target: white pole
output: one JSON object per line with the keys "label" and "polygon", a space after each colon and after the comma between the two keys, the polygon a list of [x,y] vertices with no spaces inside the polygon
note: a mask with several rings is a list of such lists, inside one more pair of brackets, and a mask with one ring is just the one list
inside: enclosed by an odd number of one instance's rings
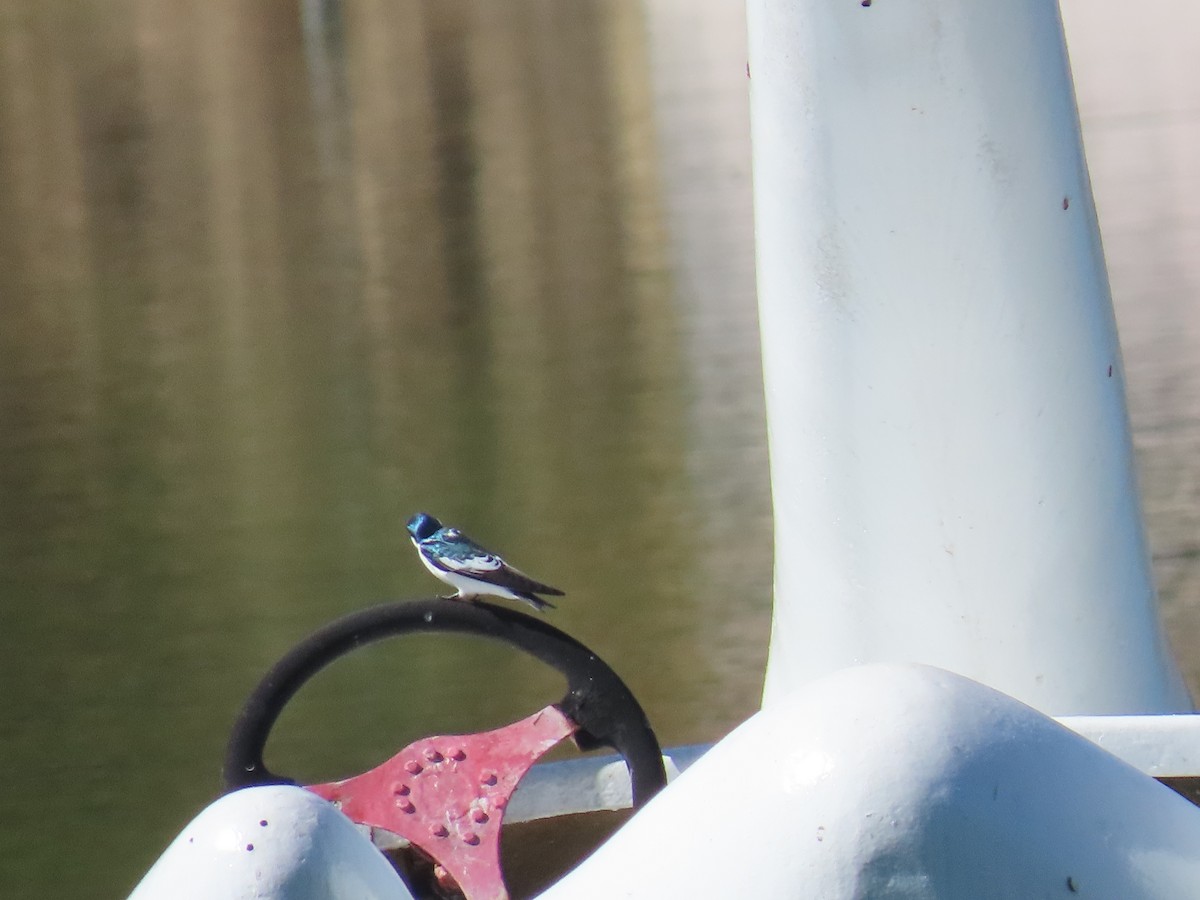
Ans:
{"label": "white pole", "polygon": [[931,663],[982,681],[1054,715],[1188,711],[1191,703],[1161,634],[1134,473],[1119,349],[1057,7],[1053,1],[873,0],[748,0],[759,292],[776,532],[776,598],[764,703],[826,672],[858,663],[901,660]]}

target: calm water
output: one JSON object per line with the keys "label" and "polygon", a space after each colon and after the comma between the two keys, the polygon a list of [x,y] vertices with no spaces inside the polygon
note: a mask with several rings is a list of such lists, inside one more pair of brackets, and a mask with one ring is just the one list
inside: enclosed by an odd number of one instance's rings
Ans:
{"label": "calm water", "polygon": [[[256,2],[206,4],[22,0],[0,9],[0,756],[10,776],[0,807],[0,895],[121,897],[186,820],[216,794],[224,740],[240,703],[270,663],[307,632],[338,614],[384,599],[428,594],[435,586],[402,538],[402,520],[420,508],[457,523],[568,592],[553,620],[594,647],[624,674],[667,744],[716,739],[757,706],[769,622],[770,513],[754,300],[743,26],[736,3],[700,11],[690,0]],[[1177,1],[1130,20],[1113,2],[1071,0],[1065,12],[1118,314],[1166,620],[1193,687],[1200,687],[1200,271],[1200,87],[1193,75],[1200,14]],[[302,778],[332,778],[374,764],[418,734],[499,725],[558,697],[558,685],[535,665],[472,642],[385,643],[336,666],[297,699],[273,743],[273,767]]]}

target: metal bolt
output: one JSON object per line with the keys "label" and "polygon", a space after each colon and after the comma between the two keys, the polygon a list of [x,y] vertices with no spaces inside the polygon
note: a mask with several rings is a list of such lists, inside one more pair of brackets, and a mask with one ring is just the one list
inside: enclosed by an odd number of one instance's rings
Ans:
{"label": "metal bolt", "polygon": [[480,838],[475,832],[468,831],[461,834],[461,838],[466,844],[474,846],[480,844]]}
{"label": "metal bolt", "polygon": [[484,785],[492,786],[496,785],[498,780],[496,774],[492,772],[485,772],[482,777],[481,780]]}
{"label": "metal bolt", "polygon": [[409,800],[402,799],[397,801],[398,808],[405,814],[413,814],[416,810],[415,805]]}
{"label": "metal bolt", "polygon": [[456,761],[463,761],[466,757],[466,752],[461,748],[455,748],[450,751],[449,757]]}
{"label": "metal bolt", "polygon": [[436,763],[441,762],[444,758],[442,754],[437,750],[433,748],[429,748],[425,750],[424,756],[430,763]]}
{"label": "metal bolt", "polygon": [[411,790],[407,784],[402,783],[393,784],[393,793],[397,796],[406,796],[410,794]]}
{"label": "metal bolt", "polygon": [[482,808],[475,808],[471,814],[472,819],[477,823],[485,823],[490,820],[488,815]]}
{"label": "metal bolt", "polygon": [[443,838],[448,836],[449,832],[448,828],[443,824],[436,824],[430,828],[430,834],[437,838]]}
{"label": "metal bolt", "polygon": [[410,760],[405,765],[405,770],[412,775],[417,775],[423,771],[423,766],[417,760]]}

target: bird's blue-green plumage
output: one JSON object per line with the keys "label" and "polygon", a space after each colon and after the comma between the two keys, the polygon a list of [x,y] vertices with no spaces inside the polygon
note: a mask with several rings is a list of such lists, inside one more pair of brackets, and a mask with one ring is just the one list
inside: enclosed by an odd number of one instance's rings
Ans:
{"label": "bird's blue-green plumage", "polygon": [[427,513],[418,513],[410,518],[406,527],[426,567],[440,579],[457,588],[459,597],[469,597],[484,594],[523,600],[539,610],[553,606],[537,594],[564,595],[561,590],[532,579],[455,528],[443,526],[441,522]]}

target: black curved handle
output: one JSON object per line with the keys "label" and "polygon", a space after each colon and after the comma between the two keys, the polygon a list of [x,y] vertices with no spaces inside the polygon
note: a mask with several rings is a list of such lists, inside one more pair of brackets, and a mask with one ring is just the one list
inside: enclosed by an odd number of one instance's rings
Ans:
{"label": "black curved handle", "polygon": [[232,731],[223,768],[226,791],[257,785],[292,782],[269,771],[263,761],[264,748],[273,726],[284,706],[311,677],[344,653],[388,637],[427,632],[479,635],[515,646],[564,674],[569,689],[557,706],[583,729],[575,738],[581,747],[609,746],[624,757],[630,772],[634,808],[642,806],[667,783],[660,746],[640,705],[615,672],[586,646],[540,619],[492,604],[436,598],[385,604],[350,614],[321,628],[288,652],[266,675],[247,700]]}

